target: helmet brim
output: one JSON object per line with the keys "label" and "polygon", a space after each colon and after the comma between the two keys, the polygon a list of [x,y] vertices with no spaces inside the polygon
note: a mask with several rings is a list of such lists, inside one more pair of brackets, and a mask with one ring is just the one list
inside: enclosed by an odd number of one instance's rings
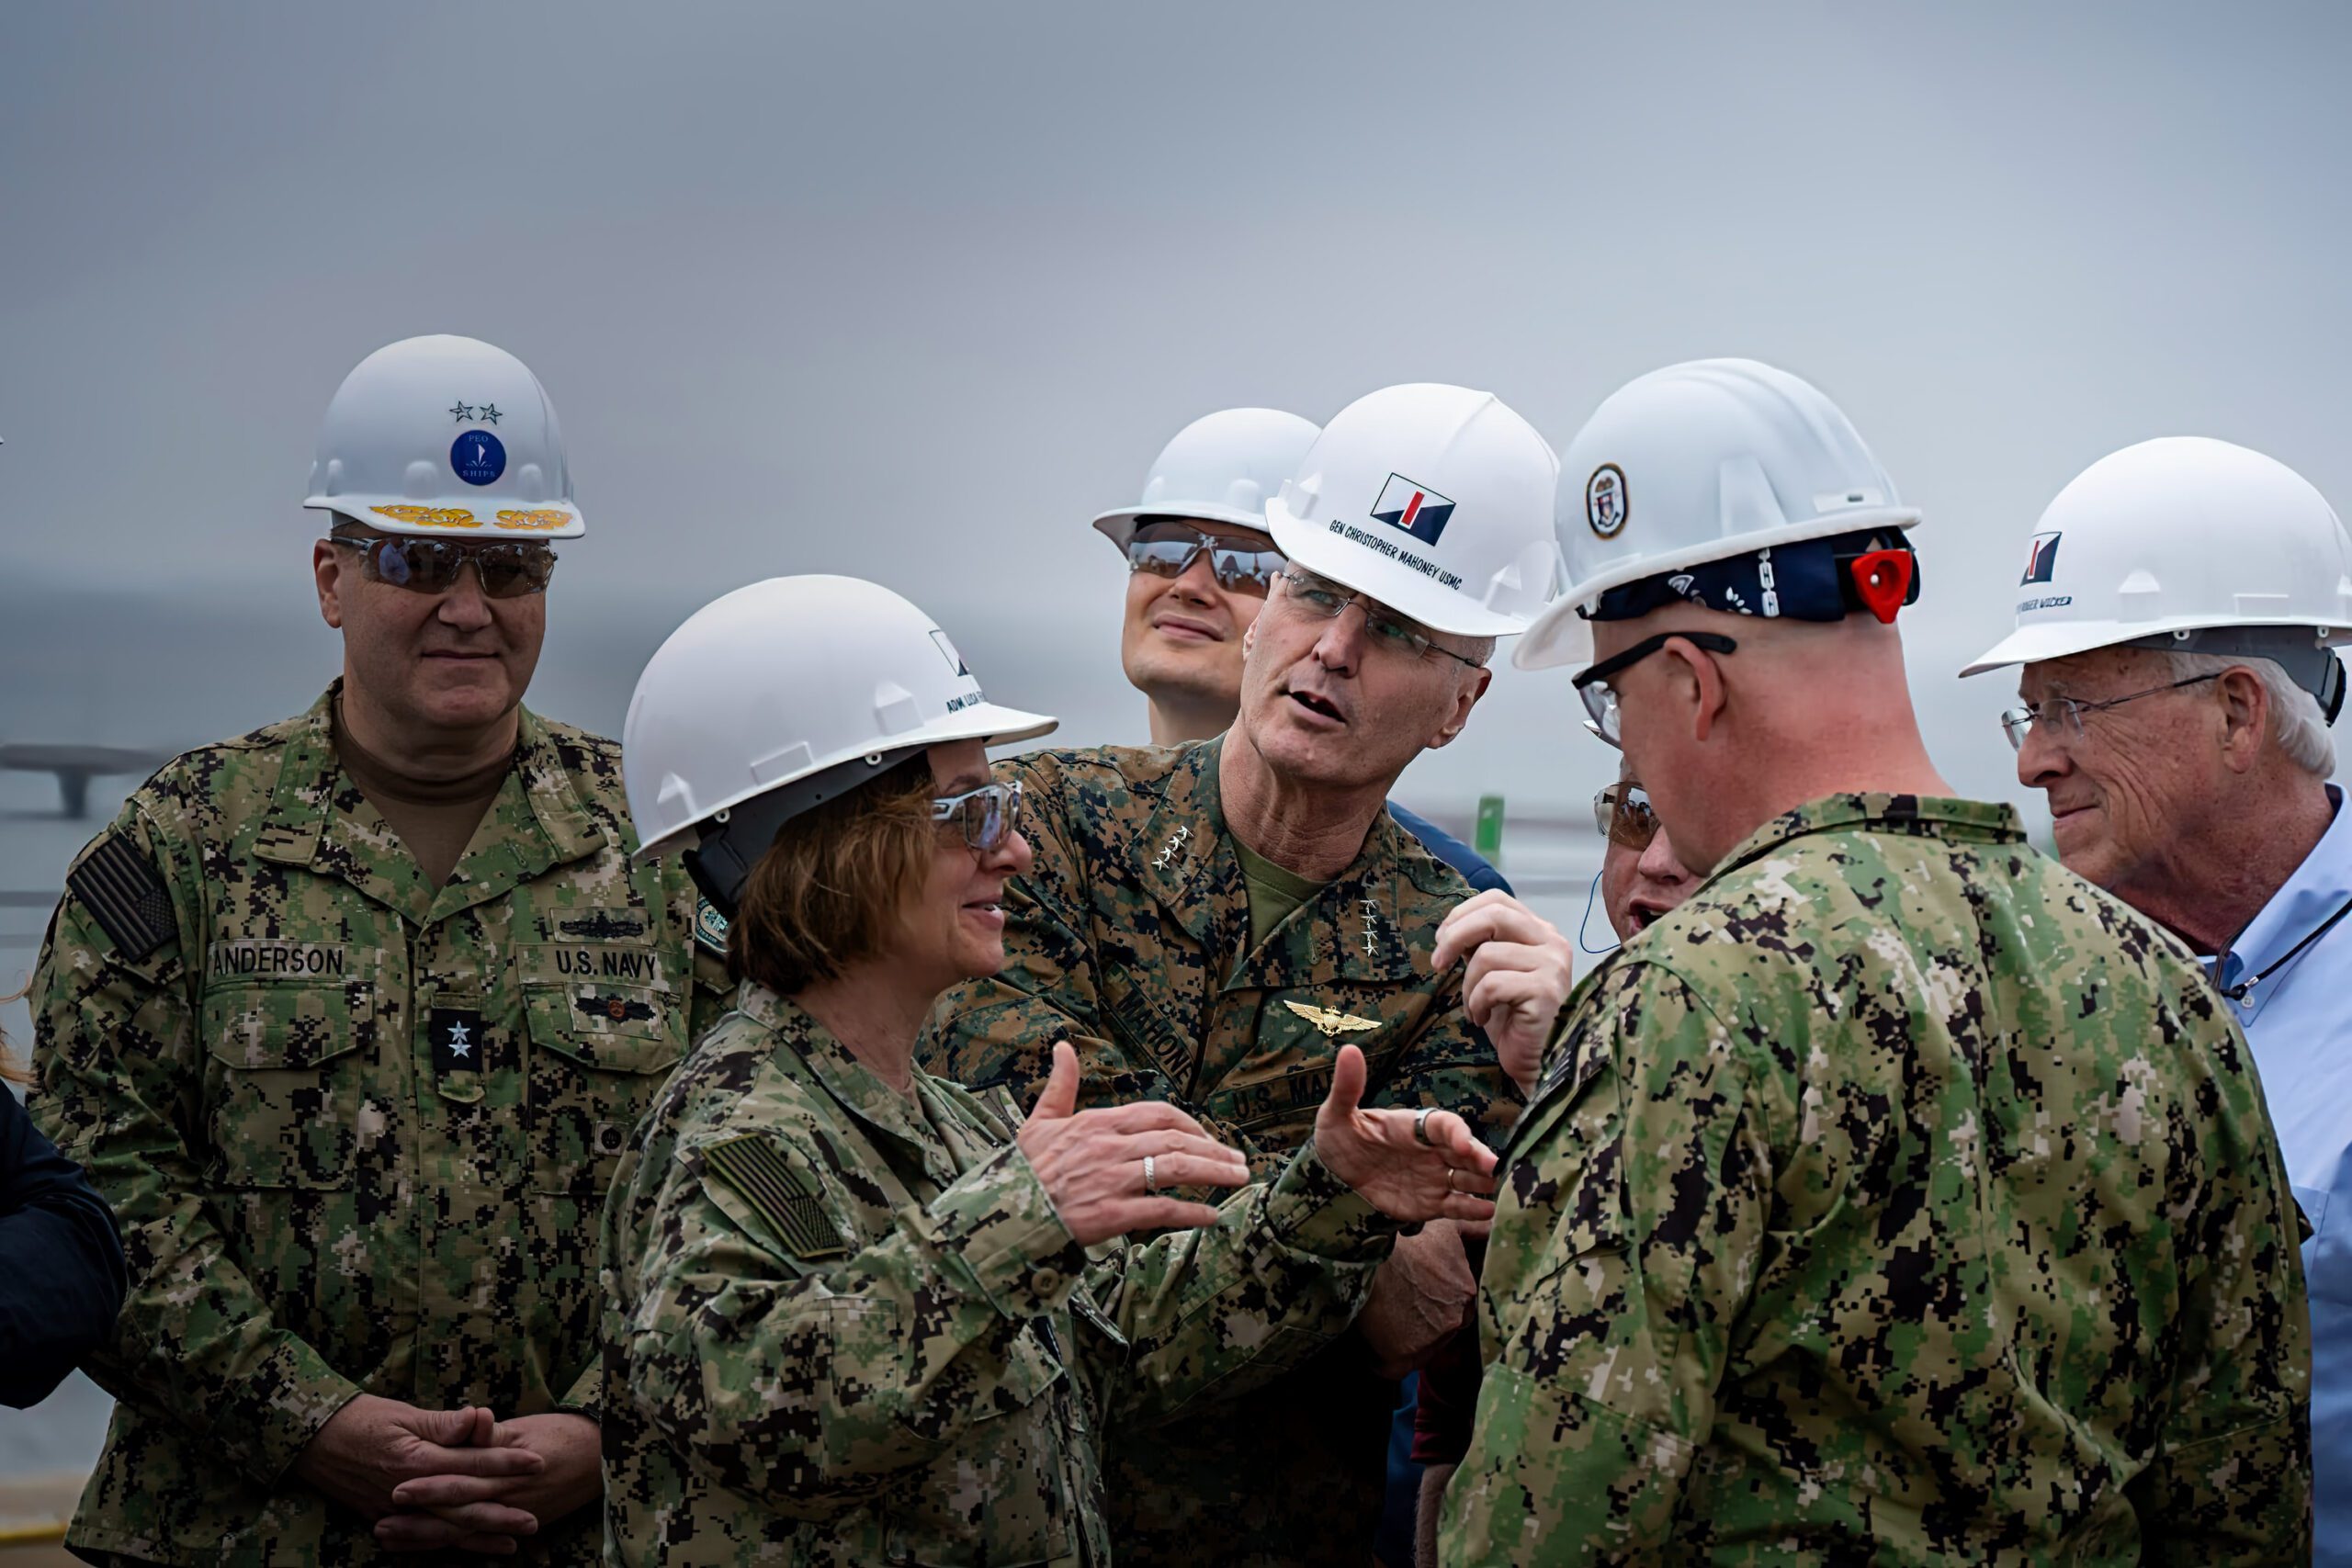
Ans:
{"label": "helmet brim", "polygon": [[977,739],[987,745],[1003,745],[1041,737],[1057,728],[1058,718],[982,702],[928,724],[863,747],[856,747],[794,769],[789,776],[738,792],[703,810],[694,821],[640,847],[633,858],[641,862],[658,859],[691,843],[700,824],[752,798],[876,750],[908,751],[956,741]]}
{"label": "helmet brim", "polygon": [[[578,508],[567,502],[549,502],[536,507],[485,506],[479,496],[458,496],[420,500],[410,497],[345,494],[310,496],[303,507],[340,514],[383,534],[419,536],[458,537],[507,536],[522,539],[569,539],[584,536],[586,525]],[[416,513],[464,513],[474,520],[470,523],[424,523],[409,520]],[[528,526],[499,522],[500,514],[531,513]],[[570,519],[554,527],[540,525],[559,513]]]}
{"label": "helmet brim", "polygon": [[2170,633],[2241,626],[2273,626],[2320,630],[2319,642],[2330,647],[2352,641],[2352,626],[2318,625],[2305,617],[2255,618],[2225,616],[2178,616],[2153,622],[2075,621],[2019,627],[1958,672],[1961,679],[2008,667],[2048,661]]}
{"label": "helmet brim", "polygon": [[1326,579],[1370,597],[1430,629],[1450,635],[1483,637],[1516,637],[1526,630],[1526,618],[1492,611],[1463,593],[1435,589],[1401,565],[1386,571],[1385,558],[1346,543],[1326,527],[1293,515],[1279,495],[1267,503],[1266,517],[1274,543],[1287,559]]}
{"label": "helmet brim", "polygon": [[1265,513],[1217,503],[1181,502],[1120,508],[1100,513],[1092,521],[1092,526],[1124,551],[1142,519],[1148,517],[1168,517],[1197,519],[1247,528],[1261,534],[1271,534]]}

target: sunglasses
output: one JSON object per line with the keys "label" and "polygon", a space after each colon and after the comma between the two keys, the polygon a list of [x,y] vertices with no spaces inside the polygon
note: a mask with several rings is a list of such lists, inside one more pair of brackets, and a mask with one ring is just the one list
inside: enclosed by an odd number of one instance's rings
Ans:
{"label": "sunglasses", "polygon": [[1659,830],[1659,821],[1644,788],[1639,784],[1621,781],[1605,787],[1596,794],[1593,804],[1597,829],[1611,844],[1637,852],[1645,850]]}
{"label": "sunglasses", "polygon": [[1133,533],[1125,547],[1131,572],[1143,572],[1170,580],[1181,577],[1204,550],[1208,553],[1213,578],[1224,591],[1264,597],[1273,578],[1286,564],[1286,558],[1272,547],[1251,547],[1235,540],[1216,538],[1184,524],[1162,521],[1143,524]]}
{"label": "sunglasses", "polygon": [[325,542],[359,550],[365,579],[423,593],[436,594],[451,589],[468,562],[473,563],[484,595],[491,598],[511,598],[545,592],[558,557],[546,544],[507,540],[468,542],[408,536],[358,536],[331,535]]}
{"label": "sunglasses", "polygon": [[966,845],[981,853],[995,852],[1017,829],[1023,796],[1020,782],[995,783],[949,797],[932,799],[932,819],[936,823],[956,822]]}

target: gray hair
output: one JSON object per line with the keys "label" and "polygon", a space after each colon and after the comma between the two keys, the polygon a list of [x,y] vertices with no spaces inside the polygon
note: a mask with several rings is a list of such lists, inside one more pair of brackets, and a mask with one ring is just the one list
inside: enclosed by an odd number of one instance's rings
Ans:
{"label": "gray hair", "polygon": [[2206,653],[2165,652],[2175,681],[2218,674],[2232,668],[2245,668],[2261,681],[2268,698],[2270,739],[2289,759],[2304,771],[2323,779],[2332,776],[2336,764],[2332,737],[2318,702],[2312,694],[2293,682],[2276,660]]}

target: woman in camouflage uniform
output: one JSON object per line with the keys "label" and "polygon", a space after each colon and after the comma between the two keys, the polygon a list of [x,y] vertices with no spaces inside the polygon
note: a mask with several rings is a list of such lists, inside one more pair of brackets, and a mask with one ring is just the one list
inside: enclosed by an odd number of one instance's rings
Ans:
{"label": "woman in camouflage uniform", "polygon": [[[633,701],[624,750],[633,812],[651,854],[684,844],[698,883],[732,920],[726,945],[741,989],[659,1100],[618,1179],[605,1225],[606,1559],[613,1563],[1107,1563],[1098,1453],[1104,1423],[1158,1417],[1270,1380],[1345,1329],[1401,1222],[1484,1216],[1492,1158],[1452,1113],[1362,1111],[1363,1056],[1348,1048],[1311,1140],[1276,1179],[1211,1207],[1166,1191],[1241,1186],[1247,1163],[1164,1103],[1078,1111],[1075,1053],[1061,1043],[1049,1084],[1027,1118],[915,1069],[915,1039],[937,995],[1001,963],[1001,889],[1028,862],[1017,785],[990,783],[983,742],[1041,734],[1053,721],[989,705],[943,634],[911,604],[869,583],[808,577],[755,584],[705,608],[656,653]],[[1147,1246],[1119,1239],[1136,1231],[1173,1231]]]}

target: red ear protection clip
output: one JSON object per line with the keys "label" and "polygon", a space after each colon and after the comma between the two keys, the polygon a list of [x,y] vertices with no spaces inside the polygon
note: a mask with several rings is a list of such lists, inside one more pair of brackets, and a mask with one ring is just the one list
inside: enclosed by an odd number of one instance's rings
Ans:
{"label": "red ear protection clip", "polygon": [[1914,581],[1915,558],[1908,549],[1879,549],[1854,557],[1849,564],[1854,590],[1860,602],[1883,624],[1893,625],[1899,608],[1909,600]]}

